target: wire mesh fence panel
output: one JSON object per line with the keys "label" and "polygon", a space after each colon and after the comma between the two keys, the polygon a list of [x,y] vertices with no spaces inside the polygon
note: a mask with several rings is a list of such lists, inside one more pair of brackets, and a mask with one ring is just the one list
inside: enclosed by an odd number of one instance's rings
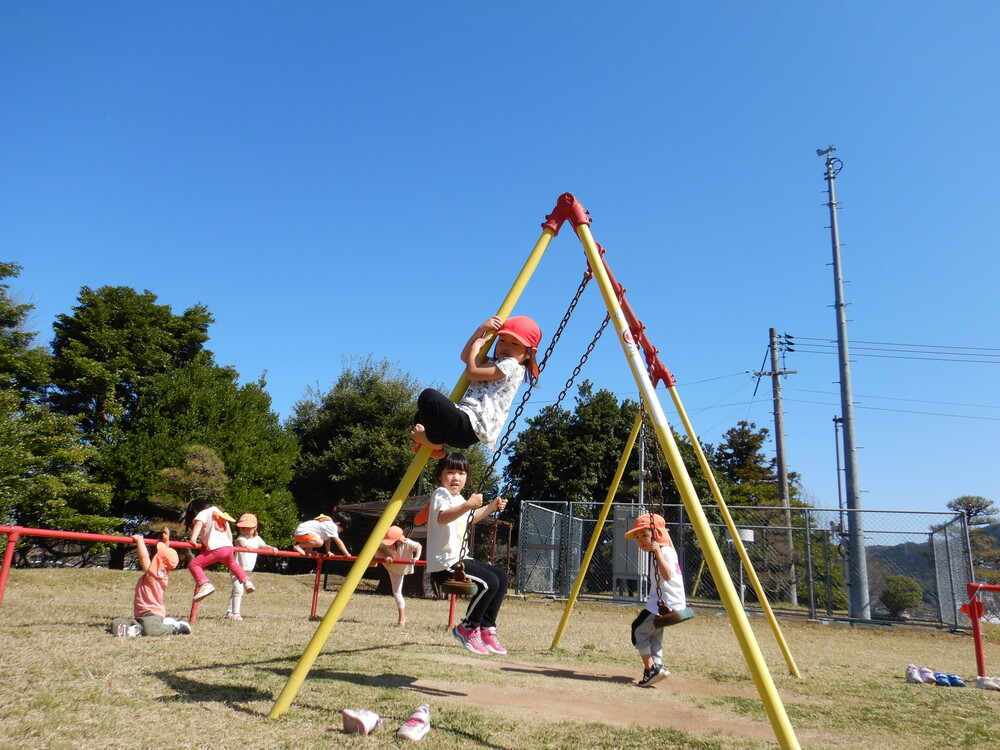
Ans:
{"label": "wire mesh fence panel", "polygon": [[[956,610],[965,600],[963,591],[972,577],[966,528],[961,514],[896,511],[861,511],[768,507],[730,507],[730,515],[763,592],[772,608],[817,617],[857,619],[848,612],[848,513],[864,513],[864,541],[871,619],[899,620],[948,626],[968,626],[968,620]],[[586,502],[522,503],[518,564],[518,591],[567,595],[592,535],[600,505]],[[599,535],[592,558],[583,578],[580,596],[642,602],[647,594],[646,561],[634,544],[622,536],[637,516],[650,510],[639,504],[615,504]],[[666,505],[652,509],[664,515],[677,551],[689,596],[695,602],[718,603],[719,593],[696,536],[681,505]],[[716,506],[702,507],[729,576],[747,608],[761,605],[748,572],[743,567],[737,545]]]}

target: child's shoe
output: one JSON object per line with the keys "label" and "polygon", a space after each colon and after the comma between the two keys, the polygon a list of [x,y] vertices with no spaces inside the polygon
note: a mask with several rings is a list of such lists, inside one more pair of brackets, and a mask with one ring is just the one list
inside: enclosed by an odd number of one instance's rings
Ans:
{"label": "child's shoe", "polygon": [[649,687],[665,679],[670,673],[662,664],[654,664],[653,668],[644,670],[643,676],[637,684],[640,687]]}
{"label": "child's shoe", "polygon": [[192,633],[192,629],[190,624],[186,621],[180,620],[174,625],[174,635],[182,634],[184,635],[188,635]]}
{"label": "child's shoe", "polygon": [[129,625],[126,631],[126,637],[137,637],[143,635],[143,630],[140,624]]}
{"label": "child's shoe", "polygon": [[966,683],[959,675],[955,674],[950,674],[947,676],[951,686],[960,687],[966,687]]}
{"label": "child's shoe", "polygon": [[214,593],[215,589],[214,585],[209,582],[205,582],[199,586],[193,598],[194,601],[199,601]]}
{"label": "child's shoe", "polygon": [[470,629],[465,628],[461,623],[453,628],[453,635],[472,653],[480,655],[489,653],[489,651],[482,641],[480,628]]}
{"label": "child's shoe", "polygon": [[939,686],[952,686],[947,674],[942,673],[934,673],[934,677],[935,683]]}
{"label": "child's shoe", "polygon": [[921,682],[928,684],[936,684],[936,680],[933,671],[930,669],[925,667],[918,669],[918,674],[920,678]]}
{"label": "child's shoe", "polygon": [[923,681],[919,673],[919,669],[912,663],[906,668],[905,673],[906,681],[910,683],[922,683]]}
{"label": "child's shoe", "polygon": [[396,737],[413,741],[419,741],[427,734],[430,728],[429,705],[423,704],[413,711],[407,720],[396,732]]}
{"label": "child's shoe", "polygon": [[256,588],[251,580],[248,578],[244,583],[244,590],[246,594],[250,594],[254,592]]}
{"label": "child's shoe", "polygon": [[501,655],[505,655],[509,652],[499,641],[497,635],[497,631],[495,627],[480,629],[480,635],[482,643],[490,653]]}
{"label": "child's shoe", "polygon": [[223,619],[237,621],[244,621],[242,615],[238,613],[227,612]]}
{"label": "child's shoe", "polygon": [[379,728],[382,724],[382,720],[380,716],[374,712],[366,709],[343,709],[342,714],[343,728],[345,733],[354,733],[362,735],[367,735]]}

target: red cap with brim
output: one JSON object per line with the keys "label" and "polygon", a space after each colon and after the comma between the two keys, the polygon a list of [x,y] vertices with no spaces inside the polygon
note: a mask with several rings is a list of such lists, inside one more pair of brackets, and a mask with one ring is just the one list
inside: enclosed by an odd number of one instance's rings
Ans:
{"label": "red cap with brim", "polygon": [[[536,351],[541,339],[541,332],[537,323],[528,316],[513,316],[504,321],[498,330],[496,335],[505,334],[532,350]],[[539,374],[539,368],[535,359],[535,352],[533,351],[525,364],[532,377],[537,379]]]}
{"label": "red cap with brim", "polygon": [[388,529],[385,537],[382,542],[383,545],[390,546],[396,544],[397,542],[405,540],[406,538],[401,527],[394,525]]}

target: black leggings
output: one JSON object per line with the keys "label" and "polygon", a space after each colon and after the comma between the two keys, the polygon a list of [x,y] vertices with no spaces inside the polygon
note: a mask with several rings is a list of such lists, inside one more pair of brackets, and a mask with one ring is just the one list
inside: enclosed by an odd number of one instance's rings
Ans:
{"label": "black leggings", "polygon": [[[478,627],[487,628],[496,627],[497,618],[509,584],[508,574],[502,568],[466,557],[463,562],[466,576],[477,584],[477,590],[471,599],[463,623],[464,627],[471,629]],[[451,570],[431,572],[432,579],[439,585],[450,578]]]}
{"label": "black leggings", "polygon": [[459,448],[466,448],[479,442],[479,438],[472,429],[471,422],[468,415],[460,409],[446,396],[435,389],[426,389],[418,396],[418,408],[413,423],[423,425],[428,439],[435,444],[445,444]]}

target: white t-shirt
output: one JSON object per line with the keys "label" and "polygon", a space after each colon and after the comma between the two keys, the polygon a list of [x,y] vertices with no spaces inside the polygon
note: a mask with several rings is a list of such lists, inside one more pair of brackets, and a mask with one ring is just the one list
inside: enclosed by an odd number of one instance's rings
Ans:
{"label": "white t-shirt", "polygon": [[649,595],[646,606],[647,610],[655,614],[659,613],[657,592],[655,586],[658,577],[660,591],[659,596],[670,609],[675,611],[685,609],[687,605],[682,575],[676,551],[672,545],[659,545],[668,568],[672,571],[670,579],[665,581],[655,568],[656,562],[653,554],[649,553],[649,567],[648,571],[649,589]]}
{"label": "white t-shirt", "polygon": [[329,539],[339,538],[339,529],[337,525],[334,521],[322,521],[313,519],[302,522],[298,525],[294,531],[294,535],[298,536],[310,534],[316,534],[323,543]]}
{"label": "white t-shirt", "polygon": [[468,513],[448,524],[441,524],[437,522],[438,512],[462,505],[466,500],[461,494],[453,495],[444,487],[438,487],[431,496],[427,536],[427,571],[432,572],[450,569],[458,561],[468,522]]}
{"label": "white t-shirt", "polygon": [[221,516],[222,512],[219,508],[212,506],[202,511],[195,516],[195,521],[201,521],[203,525],[199,537],[204,549],[210,551],[224,547],[233,546],[233,537],[231,528],[228,522]]}
{"label": "white t-shirt", "polygon": [[240,551],[245,548],[256,549],[260,549],[267,546],[266,542],[258,535],[251,537],[244,537],[240,535],[237,540],[239,544],[235,545],[235,557],[236,561],[245,572],[250,573],[254,568],[258,557],[257,553]]}
{"label": "white t-shirt", "polygon": [[[401,540],[391,546],[379,545],[376,556],[384,558],[389,557],[396,559],[416,559],[416,554],[419,547],[418,543],[410,539],[406,539],[405,541]],[[382,565],[391,575],[408,575],[413,573],[415,569],[413,565],[409,565],[400,563],[384,563],[383,561]]]}
{"label": "white t-shirt", "polygon": [[502,429],[506,423],[514,397],[525,376],[525,368],[512,357],[506,357],[498,361],[491,358],[487,361],[492,362],[504,373],[504,377],[494,380],[472,382],[457,407],[469,415],[472,428],[480,441],[492,449]]}

